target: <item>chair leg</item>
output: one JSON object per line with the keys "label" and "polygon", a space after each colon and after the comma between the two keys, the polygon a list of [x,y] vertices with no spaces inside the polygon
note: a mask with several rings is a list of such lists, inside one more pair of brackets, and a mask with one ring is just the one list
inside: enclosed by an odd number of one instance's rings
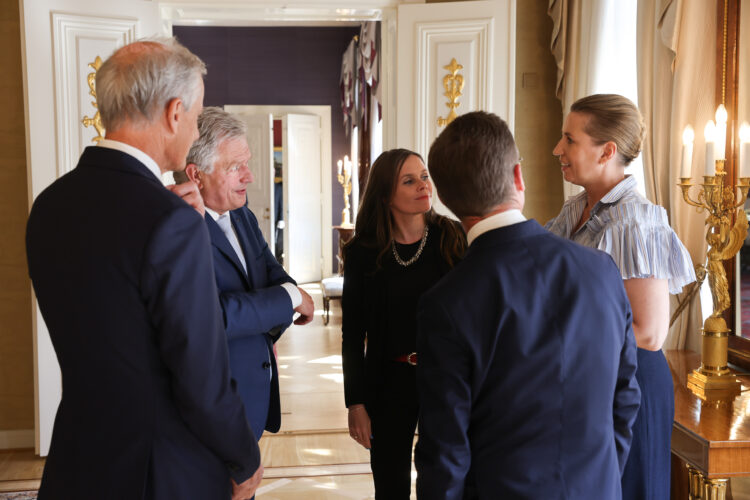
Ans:
{"label": "chair leg", "polygon": [[329,297],[325,297],[323,298],[324,310],[324,325],[327,325],[329,322],[329,317],[330,299]]}

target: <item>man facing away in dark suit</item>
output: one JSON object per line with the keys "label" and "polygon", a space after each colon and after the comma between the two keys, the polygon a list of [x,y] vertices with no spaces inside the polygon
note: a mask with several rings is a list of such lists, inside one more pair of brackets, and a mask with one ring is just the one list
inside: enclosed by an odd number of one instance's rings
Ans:
{"label": "man facing away in dark suit", "polygon": [[277,432],[280,426],[280,408],[278,376],[273,344],[292,322],[295,311],[300,313],[294,324],[307,324],[313,319],[314,307],[311,297],[295,283],[273,256],[262,234],[255,215],[246,207],[246,187],[254,180],[248,165],[251,155],[247,142],[245,123],[219,108],[207,106],[198,119],[200,137],[191,148],[187,158],[186,175],[198,186],[206,207],[205,222],[211,239],[216,283],[224,320],[229,349],[231,372],[245,406],[248,419],[257,438],[266,430]]}
{"label": "man facing away in dark suit", "polygon": [[86,148],[76,168],[53,183],[35,201],[27,225],[27,250],[30,276],[62,370],[62,395],[39,495],[40,499],[120,498],[125,499],[223,498],[250,499],[263,476],[258,445],[247,423],[242,403],[231,382],[228,355],[213,273],[209,239],[202,219],[187,202],[202,210],[201,200],[194,184],[165,189],[160,179],[162,173],[184,167],[187,151],[198,136],[197,119],[202,109],[204,62],[172,39],[135,42],[119,49],[101,66],[96,76],[97,102],[107,137],[96,146]]}
{"label": "man facing away in dark suit", "polygon": [[473,112],[456,118],[433,143],[429,155],[429,168],[441,201],[461,219],[470,245],[464,259],[422,298],[418,312],[417,375],[420,398],[419,434],[416,455],[418,497],[428,499],[620,499],[620,478],[631,443],[631,430],[641,398],[635,377],[636,355],[629,303],[617,267],[608,255],[555,236],[521,214],[524,203],[524,186],[518,152],[507,124],[491,113]]}

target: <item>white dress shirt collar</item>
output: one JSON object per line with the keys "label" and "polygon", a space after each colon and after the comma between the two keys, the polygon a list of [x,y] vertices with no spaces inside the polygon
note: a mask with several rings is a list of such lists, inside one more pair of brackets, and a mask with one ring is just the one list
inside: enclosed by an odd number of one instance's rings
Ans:
{"label": "white dress shirt collar", "polygon": [[224,214],[220,214],[206,206],[205,209],[206,213],[207,213],[212,217],[214,221],[218,221],[219,217]]}
{"label": "white dress shirt collar", "polygon": [[162,173],[157,163],[148,155],[142,151],[128,144],[109,139],[103,139],[98,142],[97,146],[117,150],[133,157],[144,165],[161,181],[162,177],[161,178]]}
{"label": "white dress shirt collar", "polygon": [[525,221],[526,219],[518,209],[511,209],[488,217],[475,224],[467,233],[467,241],[469,246],[480,235],[491,230]]}

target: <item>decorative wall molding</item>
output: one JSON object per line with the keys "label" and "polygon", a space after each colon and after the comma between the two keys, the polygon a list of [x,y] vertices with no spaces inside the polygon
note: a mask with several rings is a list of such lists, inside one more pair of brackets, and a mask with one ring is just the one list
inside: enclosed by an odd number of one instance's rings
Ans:
{"label": "decorative wall molding", "polygon": [[88,16],[57,12],[51,12],[52,22],[53,61],[55,89],[55,110],[54,114],[58,152],[57,157],[57,177],[61,176],[74,168],[83,149],[88,145],[95,134],[91,129],[86,129],[81,122],[84,115],[91,115],[97,111],[91,104],[92,97],[87,93],[89,89],[86,78],[91,69],[87,66],[98,55],[104,60],[117,48],[136,39],[138,20],[134,18],[113,18]]}
{"label": "decorative wall molding", "polygon": [[34,447],[35,439],[35,433],[33,429],[26,429],[22,430],[8,430],[0,431],[0,449],[7,449],[30,448]]}
{"label": "decorative wall molding", "polygon": [[494,21],[490,18],[459,22],[453,21],[448,24],[441,22],[431,22],[417,23],[415,41],[416,45],[415,124],[415,143],[416,151],[427,152],[430,145],[441,129],[436,126],[436,117],[447,111],[444,105],[442,79],[445,72],[443,68],[454,57],[462,64],[465,83],[461,104],[457,111],[459,115],[477,109],[492,109],[492,95],[494,67],[491,48],[494,43]]}
{"label": "decorative wall molding", "polygon": [[219,5],[203,1],[186,1],[160,2],[161,18],[174,25],[210,26],[225,25],[237,26],[284,25],[313,25],[317,26],[328,25],[339,26],[347,22],[354,24],[364,21],[377,21],[382,19],[383,9],[394,9],[400,4],[413,2],[398,0],[335,0],[322,4],[316,0],[298,0],[290,2],[273,2],[266,0],[224,0]]}

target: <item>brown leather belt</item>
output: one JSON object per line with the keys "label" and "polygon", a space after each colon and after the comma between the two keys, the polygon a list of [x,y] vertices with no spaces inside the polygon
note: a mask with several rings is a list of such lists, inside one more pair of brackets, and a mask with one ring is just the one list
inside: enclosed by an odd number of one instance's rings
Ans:
{"label": "brown leather belt", "polygon": [[412,353],[405,355],[400,356],[393,358],[393,361],[402,362],[408,363],[409,364],[413,366],[417,366],[417,354],[416,352],[412,352]]}

